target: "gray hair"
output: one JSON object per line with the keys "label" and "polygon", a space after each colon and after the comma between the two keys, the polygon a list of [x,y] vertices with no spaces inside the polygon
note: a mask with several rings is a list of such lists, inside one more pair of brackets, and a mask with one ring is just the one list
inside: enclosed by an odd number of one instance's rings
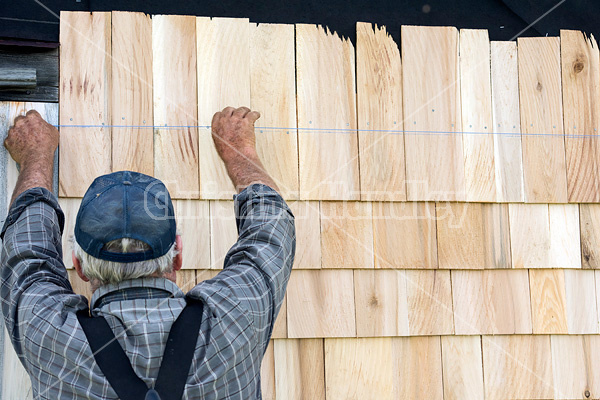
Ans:
{"label": "gray hair", "polygon": [[[72,238],[73,248],[76,257],[80,262],[83,274],[90,280],[92,287],[96,287],[111,283],[117,283],[125,280],[151,276],[162,276],[173,271],[173,261],[178,252],[173,244],[166,254],[158,258],[142,261],[125,263],[109,261],[96,258],[88,254],[82,249],[74,238]],[[122,238],[110,242],[106,244],[106,250],[120,253],[143,252],[150,249],[149,245],[142,241],[129,238]]]}

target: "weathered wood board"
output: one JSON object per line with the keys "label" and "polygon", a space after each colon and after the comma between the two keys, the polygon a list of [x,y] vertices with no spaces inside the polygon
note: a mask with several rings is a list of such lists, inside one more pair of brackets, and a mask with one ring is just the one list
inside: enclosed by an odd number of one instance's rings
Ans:
{"label": "weathered wood board", "polygon": [[261,112],[261,117],[257,122],[255,131],[257,152],[265,168],[277,184],[283,197],[287,199],[297,199],[299,195],[298,148],[296,122],[295,50],[294,25],[274,24],[250,24],[250,108]]}
{"label": "weathered wood board", "polygon": [[406,200],[406,191],[404,158],[404,144],[402,106],[402,75],[400,53],[397,45],[384,27],[374,29],[370,23],[357,23],[356,73],[357,85],[357,101],[361,200],[381,200],[402,201]]}
{"label": "weathered wood board", "polygon": [[460,108],[462,112],[462,123],[463,133],[462,137],[464,162],[466,201],[495,202],[497,197],[496,190],[495,144],[494,135],[489,134],[493,131],[492,124],[492,103],[490,71],[490,45],[487,30],[460,29]]}
{"label": "weathered wood board", "polygon": [[341,337],[356,337],[353,270],[298,270],[292,272],[287,291],[288,331],[288,338],[318,338]]}
{"label": "weathered wood board", "polygon": [[296,68],[299,163],[300,185],[300,198],[310,200],[356,200],[360,198],[357,124],[356,117],[355,63],[354,48],[350,41],[314,25],[296,24]]}
{"label": "weathered wood board", "polygon": [[325,400],[325,370],[324,343],[323,339],[287,339],[287,340],[274,340],[275,375],[276,393],[279,399],[302,400]]}
{"label": "weathered wood board", "polygon": [[69,197],[82,197],[89,186],[96,177],[111,172],[111,128],[101,126],[111,124],[111,12],[62,12],[61,14],[60,35],[60,96],[59,115],[60,125],[72,125],[62,127],[60,143],[59,195]]}
{"label": "weathered wood board", "polygon": [[506,268],[511,268],[511,262],[509,232],[509,218],[508,205],[502,204],[467,203],[440,203],[436,205],[439,268],[473,269]]}
{"label": "weathered wood board", "polygon": [[485,399],[495,400],[514,399],[546,399],[553,398],[554,386],[552,370],[552,364],[550,336],[546,335],[501,335],[497,336],[482,336]]}
{"label": "weathered wood board", "polygon": [[401,43],[403,66],[403,104],[405,139],[407,198],[411,201],[449,200],[458,201],[465,199],[465,179],[462,137],[458,50],[458,31],[451,27],[427,27],[401,26]]}
{"label": "weathered wood board", "polygon": [[598,131],[600,127],[600,61],[597,43],[593,37],[587,39],[581,31],[560,30],[560,45],[562,80],[563,111],[564,121],[568,195],[569,202],[600,202],[600,180],[599,161],[600,151]]}
{"label": "weathered wood board", "polygon": [[467,271],[451,271],[455,334],[460,335],[503,334],[525,334],[532,333],[529,278],[527,270],[501,270]]}
{"label": "weathered wood board", "polygon": [[199,160],[197,104],[196,63],[196,19],[190,16],[157,15],[152,17],[152,27],[154,119],[154,135],[155,151],[154,156],[155,176],[164,182],[172,198],[199,198],[199,177],[198,170]]}
{"label": "weathered wood board", "polygon": [[518,65],[521,125],[523,133],[522,141],[525,202],[567,203],[567,177],[565,158],[565,150],[561,88],[560,42],[558,37],[545,37],[543,38],[518,38]]}
{"label": "weathered wood board", "polygon": [[517,49],[516,42],[497,42],[491,41],[490,46],[491,72],[492,102],[492,109],[494,141],[497,202],[520,202],[524,201],[522,150],[519,98]]}
{"label": "weathered wood board", "polygon": [[481,340],[479,336],[441,336],[442,353],[444,400],[476,400],[484,398],[484,391],[482,363],[482,353]]}
{"label": "weathered wood board", "polygon": [[115,11],[111,12],[111,25],[112,29],[111,42],[111,81],[110,116],[112,128],[112,171],[131,170],[150,175],[154,175],[153,100],[153,80],[152,67],[153,63],[152,38],[152,22],[150,16],[143,13],[122,12]]}
{"label": "weathered wood board", "polygon": [[321,240],[322,268],[373,268],[374,264],[373,243],[373,231],[371,203],[365,202],[329,202],[323,201],[321,205]]}
{"label": "weathered wood board", "polygon": [[236,108],[250,105],[250,46],[251,40],[249,19],[219,18],[197,17],[196,22],[196,34],[194,39],[197,59],[197,110],[199,130],[199,146],[203,154],[199,159],[199,166],[201,197],[211,199],[230,199],[235,192],[224,165],[216,151],[210,127],[214,113],[230,106]]}
{"label": "weathered wood board", "polygon": [[430,202],[372,202],[375,268],[386,268],[427,269],[438,268],[438,257],[436,227],[436,213],[435,204]]}

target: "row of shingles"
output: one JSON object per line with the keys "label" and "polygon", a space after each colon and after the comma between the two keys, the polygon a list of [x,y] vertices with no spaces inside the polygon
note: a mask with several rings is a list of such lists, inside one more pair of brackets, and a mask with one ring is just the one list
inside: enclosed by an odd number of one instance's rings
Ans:
{"label": "row of shingles", "polygon": [[600,392],[600,379],[597,373],[600,344],[598,335],[517,335],[477,336],[438,336],[395,338],[331,339],[287,339],[274,341],[273,354],[269,354],[268,391],[271,399],[323,399],[327,398],[362,399],[474,399],[547,399],[596,398]]}
{"label": "row of shingles", "polygon": [[[506,42],[488,42],[487,32],[479,30],[462,30],[460,37],[460,58],[458,54],[458,32],[452,28],[435,28],[403,27],[403,76],[404,126],[406,130],[406,172],[408,200],[433,200],[444,199],[474,201],[579,202],[598,201],[597,143],[598,87],[598,52],[594,39],[585,39],[581,32],[562,31],[562,46],[557,38],[519,39],[520,56],[518,65],[516,45]],[[372,90],[377,88],[378,79],[394,82],[389,76],[395,67],[388,57],[370,62],[380,68],[370,79]],[[370,192],[373,176],[361,161],[361,180],[362,198],[382,199]],[[359,124],[361,129],[368,129],[369,121],[375,113],[360,108],[362,97],[375,100],[359,87]],[[361,156],[371,156],[370,151],[380,139],[376,138],[361,147]],[[384,47],[380,42],[363,40],[377,51]],[[403,147],[391,145],[385,148],[397,150],[399,156],[403,155]],[[357,61],[359,83],[361,78],[361,51]],[[523,148],[521,152],[520,120],[524,126]],[[386,166],[385,153],[380,150],[380,166]],[[563,96],[566,138],[563,139]],[[368,132],[362,136],[381,134],[376,132]],[[387,108],[393,108],[393,102],[388,100]],[[396,177],[389,175],[389,184]]]}
{"label": "row of shingles", "polygon": [[[203,157],[199,156],[196,124],[209,126],[212,112],[226,104],[238,105],[252,103],[265,110],[267,128],[277,125],[290,129],[270,130],[257,140],[265,145],[262,155],[284,186],[287,198],[295,198],[298,192],[296,158],[299,149],[301,198],[310,199],[355,199],[358,188],[358,142],[352,126],[356,124],[354,98],[354,61],[351,44],[308,24],[297,26],[298,118],[301,130],[296,149],[293,72],[294,64],[292,26],[279,25],[254,26],[243,20],[158,16],[151,20],[142,14],[112,12],[85,16],[66,12],[63,30],[61,125],[97,125],[89,128],[64,128],[61,150],[63,162],[61,194],[80,197],[92,178],[111,169],[131,169],[154,174],[168,181],[173,197],[227,198],[232,192],[222,165],[213,149],[209,129],[200,129]],[[403,127],[400,115],[413,124],[405,139],[409,200],[521,201],[520,140],[510,136],[519,130],[515,113],[515,88],[507,86],[516,71],[516,50],[509,43],[491,43],[491,85],[489,47],[486,31],[462,30],[461,54],[458,59],[458,32],[452,28],[403,28],[404,83],[399,79],[400,61],[397,49],[385,31],[358,24],[358,122],[360,129],[363,198],[404,200],[403,135],[378,132],[383,129],[399,133]],[[578,32],[563,32],[563,79],[567,133],[580,133],[587,137],[567,137],[566,172],[562,136],[562,111],[559,42],[554,38],[521,39],[519,61],[521,117],[524,125],[523,149],[526,202],[565,202],[567,180],[570,201],[597,201],[595,155],[596,118],[597,54],[595,46]],[[170,125],[169,129],[155,129],[156,151],[152,157],[153,140],[149,126]],[[240,47],[232,38],[242,36],[249,42]],[[107,123],[139,127],[111,128],[100,127]],[[495,135],[479,135],[493,128]],[[399,99],[403,90],[404,110]],[[222,52],[223,47],[238,50]],[[179,173],[173,177],[174,165]]]}
{"label": "row of shingles", "polygon": [[[598,320],[595,312],[583,313],[575,310],[595,309],[596,291],[594,284],[594,271],[533,269],[536,263],[514,270],[503,268],[492,270],[468,271],[463,268],[485,268],[485,263],[467,262],[480,247],[491,249],[508,245],[485,244],[489,234],[476,234],[480,239],[462,248],[454,268],[462,270],[392,270],[394,264],[388,263],[386,269],[365,268],[366,264],[349,265],[357,270],[336,268],[373,254],[360,240],[371,223],[370,219],[352,216],[338,222],[333,232],[330,226],[322,227],[324,242],[334,243],[328,249],[316,243],[317,251],[302,245],[298,255],[305,254],[300,260],[314,259],[319,268],[321,250],[332,262],[322,270],[295,270],[289,285],[290,310],[289,315],[290,337],[317,337],[452,334],[456,325],[456,334],[549,333],[597,333]],[[219,268],[227,250],[237,239],[231,202],[187,200],[175,200],[180,231],[184,238],[186,251],[185,268],[193,269],[203,265]],[[462,216],[448,226],[460,226],[452,241],[459,243],[473,226],[482,225],[479,207],[474,215]],[[418,226],[427,218],[411,218],[413,226],[403,230],[385,230],[388,236],[397,238],[418,235],[424,230]],[[67,231],[70,236],[79,200],[60,199],[67,216]],[[306,210],[316,211],[303,202],[290,204],[302,222]],[[541,225],[549,232],[569,233],[568,224],[558,225],[550,232],[545,210]],[[319,230],[318,216],[310,231],[298,230],[301,237]],[[523,240],[541,237],[541,232],[529,229]],[[279,319],[283,328],[282,338],[287,335],[284,309]],[[402,215],[387,215],[386,224],[395,219],[405,222]],[[525,222],[532,227],[541,224],[533,219]],[[528,252],[540,249],[537,240]],[[305,262],[294,269],[315,266]],[[66,240],[64,254],[71,254]],[[340,260],[351,260],[335,265],[336,257]],[[509,301],[512,307],[503,307],[501,303]],[[554,240],[555,246],[561,246],[562,240]],[[347,253],[364,254],[350,258]],[[568,248],[553,252],[570,252]],[[344,239],[349,233],[353,235],[350,240]],[[426,315],[422,313],[423,308],[430,310]],[[528,315],[532,308],[533,322]],[[396,268],[409,268],[400,264]],[[495,229],[485,228],[484,233]],[[351,215],[347,210],[342,215]]]}
{"label": "row of shingles", "polygon": [[[402,27],[403,74],[397,47],[383,29],[373,31],[369,24],[357,24],[357,83],[361,199],[384,200],[448,200],[554,203],[598,201],[597,142],[598,98],[598,53],[595,41],[575,31],[562,31],[562,47],[558,38],[519,38],[519,58],[513,42],[488,42],[487,32],[482,30],[461,30],[459,46],[458,33],[454,28]],[[352,200],[353,196],[340,189],[333,197],[306,195],[306,179],[301,179],[301,198]],[[309,183],[333,187],[322,179],[330,171],[312,171]],[[344,188],[355,188],[356,182],[352,174],[339,174],[338,179],[345,180]],[[343,167],[353,166],[352,152],[342,152]],[[299,61],[303,61],[303,39],[300,34],[298,41]],[[304,64],[299,62],[299,88],[302,82]],[[563,101],[567,138],[563,138]],[[405,149],[398,134],[405,128]],[[314,139],[301,130],[300,140]],[[299,109],[303,108],[305,99],[299,97]],[[312,54],[315,65],[322,59]],[[350,141],[343,141],[343,147],[354,144]],[[404,178],[407,183],[407,197],[404,192]],[[521,139],[521,121],[524,133]]]}
{"label": "row of shingles", "polygon": [[[581,216],[577,205],[513,204],[509,205],[473,203],[428,203],[302,202],[289,202],[296,217],[297,243],[295,269],[517,269],[559,268],[582,269],[598,268],[595,222],[599,219],[600,205],[581,205]],[[182,234],[189,262],[184,268],[196,268],[204,266],[218,269],[227,251],[237,238],[233,201],[174,200],[179,229]],[[81,198],[59,198],[66,218],[65,254],[70,254],[70,236],[73,232],[75,218]]]}
{"label": "row of shingles", "polygon": [[293,271],[287,294],[287,335],[291,338],[356,337],[482,334],[599,334],[598,296],[599,272],[570,270],[450,271],[386,270],[324,271]]}
{"label": "row of shingles", "polygon": [[[321,271],[295,271],[290,282],[288,297],[290,337],[372,336],[412,334],[453,334],[452,312],[453,308],[457,334],[562,333],[582,334],[598,332],[597,298],[593,271],[581,270],[578,205],[510,205],[510,225],[508,206],[497,204],[438,203],[436,212],[423,207],[426,203],[373,203],[372,206],[394,205],[399,207],[374,216],[372,226],[369,203],[348,203],[321,202],[321,247],[316,251],[305,248],[302,252],[322,254]],[[440,268],[453,271],[393,270],[419,267],[438,268],[437,263],[427,265],[424,261],[434,257],[439,252]],[[427,314],[432,319],[424,322],[419,310],[424,308],[437,311]],[[303,228],[298,231],[299,238],[309,235]],[[303,221],[305,215],[301,212],[296,214],[299,221]],[[509,301],[512,307],[504,308],[501,303]],[[450,275],[456,290],[450,291]],[[593,243],[593,237],[585,237],[584,242]],[[593,235],[589,228],[581,234]],[[586,206],[586,210],[596,210],[595,206]],[[373,241],[376,255],[374,270]],[[314,235],[319,235],[319,229],[313,228]],[[482,271],[470,271],[466,269],[486,269]],[[404,251],[403,242],[410,243]],[[354,330],[354,315],[358,331]],[[442,330],[430,330],[433,325]],[[591,311],[581,314],[578,309]],[[441,325],[437,319],[447,322]]]}
{"label": "row of shingles", "polygon": [[[267,132],[257,138],[259,151],[287,198],[297,197],[298,174],[294,72],[294,38],[292,25],[253,25],[247,19],[199,18],[188,16],[147,16],[141,13],[116,12],[86,14],[65,12],[62,27],[61,80],[61,125],[76,125],[62,128],[61,149],[61,196],[81,198],[92,179],[111,170],[128,169],[151,174],[165,181],[173,198],[197,198],[222,199],[231,198],[233,191],[222,163],[215,152],[209,128],[213,113],[228,105],[237,106],[255,104],[266,116],[266,125],[288,127],[285,132]],[[251,73],[257,85],[251,87]]]}

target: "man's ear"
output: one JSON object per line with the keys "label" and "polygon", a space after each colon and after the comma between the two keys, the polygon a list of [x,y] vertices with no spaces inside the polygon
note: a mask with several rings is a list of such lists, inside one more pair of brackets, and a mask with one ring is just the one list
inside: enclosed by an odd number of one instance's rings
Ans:
{"label": "man's ear", "polygon": [[73,250],[72,255],[72,261],[78,275],[83,281],[88,282],[89,282],[89,280],[85,275],[82,270],[80,262],[75,255],[75,253]]}
{"label": "man's ear", "polygon": [[176,238],[175,247],[178,252],[178,254],[174,257],[173,264],[173,270],[176,271],[180,270],[182,267],[182,239],[180,235],[176,235]]}

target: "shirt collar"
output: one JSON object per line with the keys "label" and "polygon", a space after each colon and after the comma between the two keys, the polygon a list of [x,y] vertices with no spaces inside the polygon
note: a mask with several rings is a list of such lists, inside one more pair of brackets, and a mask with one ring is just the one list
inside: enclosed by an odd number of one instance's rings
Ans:
{"label": "shirt collar", "polygon": [[107,297],[115,297],[110,300],[113,301],[122,300],[125,298],[118,295],[119,292],[123,292],[129,289],[141,288],[145,289],[149,289],[149,295],[153,292],[162,293],[162,296],[150,296],[153,297],[184,297],[185,295],[177,285],[168,279],[156,277],[144,277],[142,278],[132,279],[113,284],[107,284],[99,287],[93,294],[91,301],[91,310],[95,309],[100,300]]}

